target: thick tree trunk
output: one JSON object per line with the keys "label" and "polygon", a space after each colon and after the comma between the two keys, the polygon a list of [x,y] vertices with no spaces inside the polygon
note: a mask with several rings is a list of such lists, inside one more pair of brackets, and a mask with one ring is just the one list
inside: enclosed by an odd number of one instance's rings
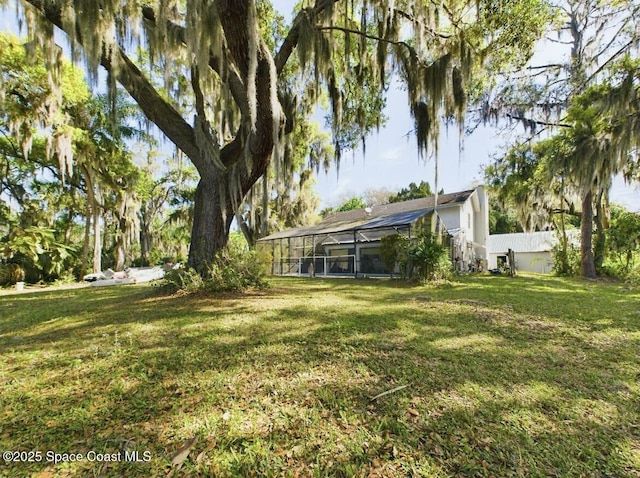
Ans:
{"label": "thick tree trunk", "polygon": [[100,218],[99,209],[97,203],[94,201],[92,205],[92,210],[93,232],[94,237],[93,252],[93,265],[92,272],[96,273],[101,271],[102,268],[101,264],[102,248],[101,235]]}
{"label": "thick tree trunk", "polygon": [[227,245],[231,223],[234,216],[232,209],[224,208],[217,179],[213,176],[208,175],[201,178],[196,189],[194,213],[188,262],[189,266],[194,268],[201,274],[206,273],[208,267],[215,258],[216,254]]}
{"label": "thick tree trunk", "polygon": [[125,239],[126,227],[126,222],[124,219],[120,219],[119,224],[120,229],[117,235],[115,252],[116,266],[116,270],[120,271],[124,270],[126,261],[127,244]]}
{"label": "thick tree trunk", "polygon": [[605,220],[606,213],[606,209],[604,192],[599,192],[596,208],[595,222],[596,228],[596,241],[594,249],[594,261],[597,274],[602,272],[606,247],[605,229],[606,219]]}
{"label": "thick tree trunk", "polygon": [[593,220],[593,193],[590,191],[583,196],[582,203],[581,236],[581,264],[582,276],[586,278],[597,278],[594,257],[592,246]]}
{"label": "thick tree trunk", "polygon": [[116,249],[115,253],[116,259],[116,264],[115,266],[117,271],[121,271],[125,269],[126,255],[124,248],[124,246],[119,240],[116,245]]}
{"label": "thick tree trunk", "polygon": [[[101,238],[100,215],[100,208],[91,173],[87,167],[82,164],[81,169],[83,173],[85,181],[88,203],[88,215],[90,212],[90,219],[88,216],[86,225],[88,229],[90,221],[93,226],[94,241],[93,248],[93,259],[92,272],[96,273],[101,271],[101,263],[102,247]],[[87,235],[84,239],[88,242]]]}
{"label": "thick tree trunk", "polygon": [[566,229],[566,225],[564,208],[563,208],[562,199],[560,204],[561,210],[561,217],[560,215],[561,223],[561,244],[562,252],[561,250],[562,258],[562,263],[561,265],[562,269],[562,273],[566,274],[569,270],[568,255],[568,241]]}
{"label": "thick tree trunk", "polygon": [[[142,265],[147,266],[150,264],[149,258],[149,254],[151,250],[151,239],[152,237],[151,226],[148,219],[151,215],[149,215],[146,209],[142,209],[140,217],[140,231],[139,236],[141,252]],[[143,208],[146,208],[146,205],[143,205]]]}

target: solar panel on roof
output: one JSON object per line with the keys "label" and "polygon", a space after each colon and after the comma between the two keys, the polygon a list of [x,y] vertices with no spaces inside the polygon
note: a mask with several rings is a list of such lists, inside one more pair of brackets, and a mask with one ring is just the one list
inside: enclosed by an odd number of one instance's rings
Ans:
{"label": "solar panel on roof", "polygon": [[376,218],[369,221],[361,225],[357,228],[358,230],[369,229],[384,227],[389,227],[400,226],[410,224],[434,209],[429,208],[428,209],[424,209],[413,211],[402,212]]}

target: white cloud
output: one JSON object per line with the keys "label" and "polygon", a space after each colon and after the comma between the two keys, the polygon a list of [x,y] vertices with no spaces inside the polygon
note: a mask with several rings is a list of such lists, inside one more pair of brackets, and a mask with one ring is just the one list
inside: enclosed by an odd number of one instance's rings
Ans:
{"label": "white cloud", "polygon": [[384,150],[379,153],[379,158],[384,161],[394,162],[402,159],[402,153],[403,147],[396,147],[394,148]]}

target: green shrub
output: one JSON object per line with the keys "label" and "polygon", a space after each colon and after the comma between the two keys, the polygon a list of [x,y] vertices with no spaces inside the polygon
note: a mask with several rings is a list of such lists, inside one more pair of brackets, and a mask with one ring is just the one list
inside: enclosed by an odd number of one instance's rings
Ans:
{"label": "green shrub", "polygon": [[561,240],[552,248],[553,262],[553,270],[557,275],[566,276],[578,276],[581,271],[581,260],[580,249],[571,244],[567,245],[567,249],[563,250],[561,243]]}
{"label": "green shrub", "polygon": [[167,273],[162,284],[164,289],[173,292],[179,291],[188,293],[203,290],[215,292],[222,291],[243,291],[250,288],[267,288],[269,284],[267,279],[270,261],[262,254],[255,251],[249,251],[234,247],[226,249],[218,255],[215,261],[207,266],[203,275],[192,268],[174,270]]}
{"label": "green shrub", "polygon": [[68,270],[63,272],[53,281],[53,285],[66,285],[76,283],[78,280],[72,270]]}
{"label": "green shrub", "polygon": [[412,240],[401,234],[395,234],[384,237],[381,241],[381,256],[388,270],[394,270],[397,265],[402,278],[410,280],[424,281],[443,280],[450,278],[452,274],[452,269],[448,254],[448,249],[436,235],[429,233]]}
{"label": "green shrub", "polygon": [[183,269],[181,268],[172,270],[166,273],[161,283],[162,289],[170,293],[180,292],[189,293],[204,289],[205,283],[204,279],[196,270],[189,268]]}
{"label": "green shrub", "polygon": [[434,265],[433,272],[432,276],[430,280],[441,282],[450,280],[453,276],[453,269],[451,261],[449,256],[449,252],[448,248],[445,248]]}
{"label": "green shrub", "polygon": [[426,234],[418,239],[409,249],[409,255],[412,260],[414,268],[413,278],[424,281],[437,280],[446,279],[451,273],[451,265],[448,259],[448,249],[434,234]]}
{"label": "green shrub", "polygon": [[0,239],[0,257],[12,264],[18,264],[26,275],[20,280],[32,283],[42,281],[52,281],[65,274],[72,265],[76,256],[76,248],[57,242],[54,229],[31,226],[23,229],[14,228],[9,235]]}
{"label": "green shrub", "polygon": [[0,264],[0,286],[11,285],[25,280],[25,270],[21,265],[13,263],[7,263],[3,264]]}
{"label": "green shrub", "polygon": [[637,256],[628,262],[622,262],[616,257],[609,256],[601,271],[603,275],[617,279],[633,283],[640,283],[640,252],[636,252],[632,255]]}
{"label": "green shrub", "polygon": [[245,290],[252,287],[259,288],[263,288],[268,286],[267,276],[268,270],[265,263],[256,251],[248,251],[234,250],[229,248],[219,254],[215,261],[209,268],[209,272],[205,280],[207,289],[213,291],[218,291]]}
{"label": "green shrub", "polygon": [[[399,269],[401,277],[405,278],[407,274],[408,252],[411,241],[407,236],[398,233],[386,236],[381,239],[381,250],[380,254],[387,270],[394,271],[397,265]],[[391,274],[393,277],[393,272]]]}
{"label": "green shrub", "polygon": [[635,285],[640,285],[640,265],[638,265],[627,274],[626,273],[625,280],[628,282]]}
{"label": "green shrub", "polygon": [[640,214],[627,211],[613,210],[612,214],[611,227],[606,231],[609,254],[609,258],[615,271],[615,275],[619,277],[624,278],[635,269],[640,257]]}

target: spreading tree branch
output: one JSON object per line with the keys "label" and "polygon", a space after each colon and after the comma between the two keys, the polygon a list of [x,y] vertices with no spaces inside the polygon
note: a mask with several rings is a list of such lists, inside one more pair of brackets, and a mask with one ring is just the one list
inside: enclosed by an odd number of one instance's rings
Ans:
{"label": "spreading tree branch", "polygon": [[312,8],[306,8],[300,11],[292,23],[292,26],[289,31],[274,59],[277,74],[281,73],[298,43],[300,32],[300,25],[302,17],[307,15],[313,18],[315,18],[330,8],[340,0],[317,0],[315,6]]}
{"label": "spreading tree branch", "polygon": [[[175,109],[156,90],[153,86],[144,76],[140,70],[128,57],[122,49],[118,48],[115,53],[118,63],[118,68],[114,68],[110,57],[104,51],[100,59],[100,64],[109,72],[115,74],[118,81],[136,101],[147,117],[179,148],[192,160],[197,169],[206,167],[204,159],[196,146],[193,129]],[[72,36],[81,46],[83,42],[82,35],[78,29],[74,32],[67,31],[68,26],[62,22],[62,12],[59,4],[40,0],[25,0],[41,15],[48,21]]]}
{"label": "spreading tree branch", "polygon": [[534,124],[547,127],[554,127],[573,128],[573,125],[568,123],[557,123],[547,122],[539,120],[535,120],[528,118],[507,113],[506,117],[512,120],[518,121],[530,124]]}

